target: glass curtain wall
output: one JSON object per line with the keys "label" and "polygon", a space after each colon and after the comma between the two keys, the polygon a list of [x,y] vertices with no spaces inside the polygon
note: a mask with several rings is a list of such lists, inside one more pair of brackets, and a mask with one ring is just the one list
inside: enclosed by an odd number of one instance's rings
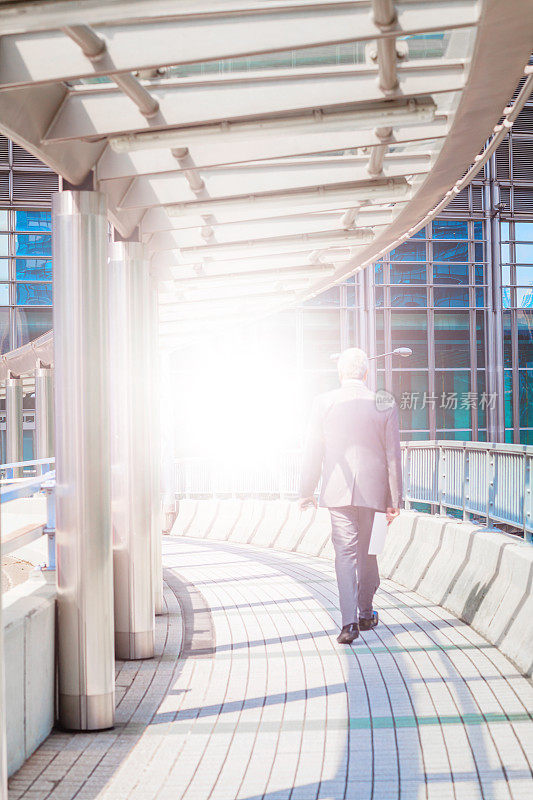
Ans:
{"label": "glass curtain wall", "polygon": [[508,137],[498,151],[494,166],[494,182],[497,188],[498,205],[496,212],[499,223],[499,254],[500,259],[504,385],[505,397],[504,411],[505,441],[533,445],[533,162],[531,157],[533,150],[533,105],[531,101],[523,110]]}
{"label": "glass curtain wall", "polygon": [[[482,219],[446,215],[421,230],[412,239],[393,250],[370,271],[368,276],[358,275],[357,288],[358,319],[375,328],[375,335],[364,336],[363,324],[357,328],[356,340],[377,356],[405,345],[414,353],[407,359],[391,356],[375,359],[375,386],[394,393],[400,408],[402,431],[405,438],[429,438],[486,439],[486,416],[484,412],[488,399],[485,387],[485,332],[486,282],[484,227]],[[372,308],[372,296],[375,312],[362,315],[361,310]]]}
{"label": "glass curtain wall", "polygon": [[[52,328],[52,282],[51,221],[50,205],[52,192],[57,191],[59,183],[58,176],[38,160],[4,137],[0,137],[0,353],[4,353],[38,337]],[[25,395],[24,400],[24,459],[33,458],[34,406],[34,395]],[[5,397],[0,392],[0,463],[5,463]]]}

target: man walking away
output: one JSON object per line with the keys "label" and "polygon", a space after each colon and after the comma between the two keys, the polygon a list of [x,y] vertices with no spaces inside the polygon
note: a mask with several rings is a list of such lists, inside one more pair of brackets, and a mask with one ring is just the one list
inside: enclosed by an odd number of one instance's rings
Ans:
{"label": "man walking away", "polygon": [[316,504],[314,492],[321,476],[320,504],[330,511],[342,626],[337,642],[350,644],[358,637],[360,630],[367,631],[378,625],[378,613],[373,610],[373,597],[379,585],[379,574],[376,556],[367,554],[375,511],[386,512],[388,524],[398,515],[403,504],[402,494],[401,455],[397,406],[388,394],[372,392],[365,384],[368,371],[368,357],[362,349],[350,348],[342,353],[337,364],[341,387],[316,398],[312,410],[303,460],[300,493],[300,509]]}

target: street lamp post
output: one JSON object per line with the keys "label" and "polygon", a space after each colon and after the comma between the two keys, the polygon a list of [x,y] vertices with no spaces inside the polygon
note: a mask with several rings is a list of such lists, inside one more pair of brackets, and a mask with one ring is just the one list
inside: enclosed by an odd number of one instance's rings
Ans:
{"label": "street lamp post", "polygon": [[[380,358],[386,357],[392,355],[397,355],[401,357],[408,357],[412,355],[412,349],[407,347],[399,347],[391,351],[386,353],[380,354],[374,356],[370,356],[368,360],[374,360]],[[340,353],[335,353],[330,356],[330,360],[336,361],[340,358]]]}

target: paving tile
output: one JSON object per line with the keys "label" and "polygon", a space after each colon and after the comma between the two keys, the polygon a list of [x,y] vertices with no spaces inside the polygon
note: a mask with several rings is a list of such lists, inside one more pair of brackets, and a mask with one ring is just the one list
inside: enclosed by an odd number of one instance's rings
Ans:
{"label": "paving tile", "polygon": [[166,613],[156,619],[156,658],[142,662],[116,662],[117,722],[115,730],[92,734],[53,733],[10,781],[9,800],[346,800],[532,800],[533,727],[529,713],[533,706],[533,688],[504,656],[451,614],[390,581],[383,581],[376,598],[381,624],[349,647],[339,647],[334,639],[339,622],[333,564],[328,560],[214,541],[165,538]]}

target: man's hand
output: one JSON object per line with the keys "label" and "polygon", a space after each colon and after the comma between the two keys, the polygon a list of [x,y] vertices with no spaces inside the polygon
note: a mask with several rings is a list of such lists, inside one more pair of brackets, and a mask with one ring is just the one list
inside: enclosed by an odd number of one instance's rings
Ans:
{"label": "man's hand", "polygon": [[299,506],[300,512],[312,506],[317,509],[317,501],[315,497],[311,496],[312,497],[300,498],[299,502]]}
{"label": "man's hand", "polygon": [[386,517],[388,525],[390,525],[393,520],[397,517],[398,517],[400,513],[400,509],[398,508],[394,508],[388,507],[386,510]]}

